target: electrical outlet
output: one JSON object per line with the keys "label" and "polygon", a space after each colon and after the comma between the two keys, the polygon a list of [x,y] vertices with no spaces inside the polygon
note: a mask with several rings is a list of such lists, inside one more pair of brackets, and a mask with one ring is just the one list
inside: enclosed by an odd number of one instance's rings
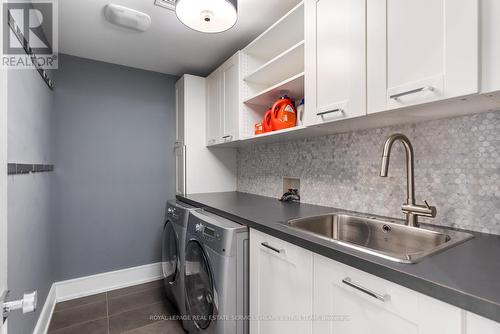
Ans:
{"label": "electrical outlet", "polygon": [[287,192],[289,188],[290,189],[296,189],[298,190],[298,194],[300,194],[300,180],[299,178],[287,177],[283,177],[283,193]]}

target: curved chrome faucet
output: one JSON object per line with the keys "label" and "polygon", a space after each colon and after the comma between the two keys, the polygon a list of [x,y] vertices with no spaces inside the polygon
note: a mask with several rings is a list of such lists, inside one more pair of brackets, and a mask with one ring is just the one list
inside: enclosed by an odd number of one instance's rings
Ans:
{"label": "curved chrome faucet", "polygon": [[419,227],[418,216],[430,217],[434,218],[436,215],[436,208],[428,204],[427,201],[424,201],[425,205],[417,205],[415,199],[414,172],[414,152],[410,141],[404,134],[392,134],[387,140],[384,146],[380,176],[383,177],[387,177],[391,152],[394,142],[399,141],[403,144],[406,152],[407,185],[407,203],[402,205],[402,210],[406,215],[406,224],[410,226]]}

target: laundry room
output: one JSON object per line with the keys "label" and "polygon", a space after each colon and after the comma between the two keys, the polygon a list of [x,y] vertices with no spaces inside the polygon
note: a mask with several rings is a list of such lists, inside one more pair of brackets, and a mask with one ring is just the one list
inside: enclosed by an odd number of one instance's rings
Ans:
{"label": "laundry room", "polygon": [[2,54],[0,74],[0,291],[3,315],[0,334],[400,334],[500,334],[500,34],[500,3],[496,0],[118,0],[3,0],[0,17]]}

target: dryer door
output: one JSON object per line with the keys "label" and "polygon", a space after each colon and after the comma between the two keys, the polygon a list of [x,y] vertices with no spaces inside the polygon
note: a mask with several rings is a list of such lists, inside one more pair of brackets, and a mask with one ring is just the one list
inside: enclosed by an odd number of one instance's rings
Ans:
{"label": "dryer door", "polygon": [[163,276],[167,283],[174,283],[178,276],[179,260],[178,239],[176,233],[174,229],[171,221],[167,221],[165,224],[163,236],[162,255],[162,262]]}
{"label": "dryer door", "polygon": [[212,316],[214,312],[214,296],[213,281],[207,257],[201,245],[197,241],[191,240],[186,247],[185,272],[185,278],[186,300],[190,315],[197,327],[201,329],[206,329],[210,324]]}

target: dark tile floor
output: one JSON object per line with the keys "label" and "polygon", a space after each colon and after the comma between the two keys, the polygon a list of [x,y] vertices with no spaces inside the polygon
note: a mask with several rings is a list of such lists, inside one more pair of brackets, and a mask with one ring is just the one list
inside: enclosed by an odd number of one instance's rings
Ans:
{"label": "dark tile floor", "polygon": [[148,283],[68,301],[57,304],[49,328],[49,334],[161,334],[185,334],[179,322],[175,320],[165,320],[168,316],[175,315],[174,307],[167,300],[164,293],[162,280]]}

